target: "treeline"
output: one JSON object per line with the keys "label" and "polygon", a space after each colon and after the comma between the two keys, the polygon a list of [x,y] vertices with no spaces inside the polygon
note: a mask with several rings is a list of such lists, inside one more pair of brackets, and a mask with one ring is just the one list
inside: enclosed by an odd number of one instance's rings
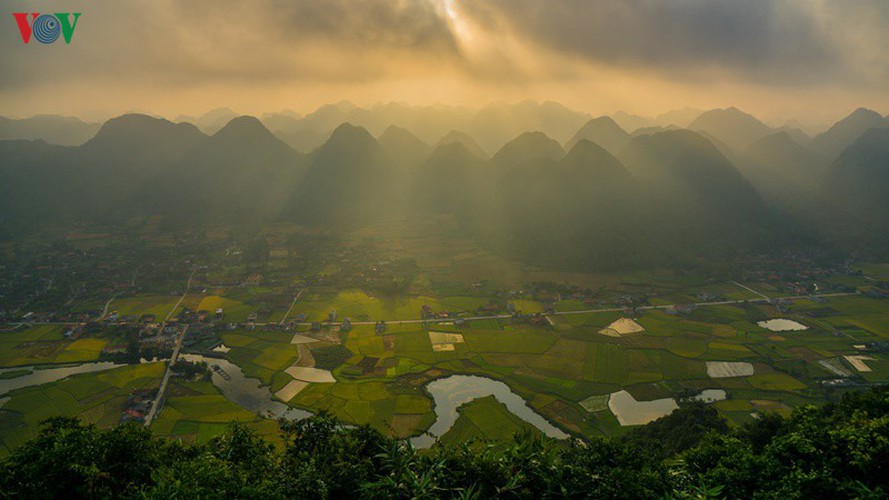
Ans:
{"label": "treeline", "polygon": [[297,422],[281,422],[282,447],[273,445],[241,425],[233,424],[225,434],[204,444],[188,445],[154,436],[149,429],[128,423],[104,431],[69,418],[48,419],[38,437],[17,449],[0,463],[0,496],[11,498],[133,498],[563,498],[884,498],[889,491],[889,387],[846,395],[839,403],[799,408],[788,418],[768,414],[748,425],[731,430],[713,408],[698,403],[685,406],[670,415],[619,438],[567,443],[540,439],[526,435],[516,437],[512,444],[471,442],[457,448],[441,447],[421,452],[366,427],[343,427],[324,414]]}

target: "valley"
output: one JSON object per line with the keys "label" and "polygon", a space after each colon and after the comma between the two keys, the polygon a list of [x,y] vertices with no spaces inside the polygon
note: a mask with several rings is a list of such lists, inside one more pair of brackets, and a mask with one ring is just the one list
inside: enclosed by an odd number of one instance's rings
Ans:
{"label": "valley", "polygon": [[[123,419],[149,420],[155,433],[201,443],[224,431],[226,422],[238,419],[274,441],[278,418],[301,418],[324,411],[350,425],[368,424],[382,433],[427,446],[443,411],[433,386],[453,377],[479,377],[507,388],[531,414],[516,414],[500,396],[488,403],[483,393],[459,401],[451,424],[438,438],[444,442],[511,437],[492,429],[540,429],[543,422],[560,436],[614,436],[671,411],[666,401],[683,401],[721,389],[726,397],[709,403],[735,426],[772,411],[787,413],[800,405],[834,400],[847,391],[886,382],[889,375],[889,302],[876,297],[889,272],[887,265],[851,261],[829,264],[804,253],[737,259],[732,271],[707,266],[614,273],[568,272],[517,262],[492,252],[464,235],[454,217],[382,218],[349,232],[281,223],[259,227],[218,226],[200,231],[164,232],[160,218],[132,219],[125,228],[83,227],[76,233],[45,233],[5,248],[29,258],[6,260],[4,289],[28,293],[25,307],[9,313],[1,335],[3,372],[0,437],[7,453],[37,432],[37,421],[56,412],[106,426]],[[127,364],[6,391],[21,377],[62,366],[109,361]],[[618,407],[658,402],[660,410],[621,416]],[[761,324],[777,320],[793,321],[805,330],[772,331]],[[179,347],[183,350],[164,387],[164,363]],[[745,363],[750,369],[713,371],[719,364]],[[133,405],[134,395],[148,393],[147,405]],[[168,258],[142,259],[144,251],[160,256],[174,247]],[[198,363],[191,373],[174,370],[182,364]]]}

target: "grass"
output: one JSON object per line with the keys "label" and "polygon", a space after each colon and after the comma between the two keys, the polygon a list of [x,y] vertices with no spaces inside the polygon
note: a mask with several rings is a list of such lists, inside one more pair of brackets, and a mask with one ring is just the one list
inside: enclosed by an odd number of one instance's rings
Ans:
{"label": "grass", "polygon": [[231,422],[237,421],[245,424],[267,438],[277,441],[277,427],[274,422],[262,418],[225,399],[210,381],[184,381],[176,380],[171,388],[171,393],[177,393],[168,398],[162,411],[152,424],[152,429],[156,434],[183,440],[187,442],[205,442],[223,433]]}
{"label": "grass", "polygon": [[127,398],[131,392],[137,389],[158,387],[165,366],[161,363],[152,364],[130,365],[102,372],[76,375],[60,381],[14,391],[10,395],[10,399],[3,407],[3,412],[9,415],[7,422],[0,429],[0,446],[7,452],[26,440],[34,437],[39,429],[39,422],[47,418],[60,415],[80,418],[86,422],[106,427],[117,423],[125,406]]}
{"label": "grass", "polygon": [[212,295],[203,298],[197,306],[197,310],[204,310],[213,313],[219,308],[223,308],[223,317],[225,321],[232,322],[245,322],[251,313],[256,312],[257,308],[240,301],[231,299],[216,295]]}
{"label": "grass", "polygon": [[105,338],[93,336],[86,336],[74,341],[65,338],[63,327],[56,325],[42,325],[11,332],[0,333],[0,367],[20,366],[40,364],[71,363],[95,361],[109,340]]}
{"label": "grass", "polygon": [[538,430],[530,424],[518,418],[492,396],[477,399],[460,407],[458,411],[460,415],[452,428],[439,438],[440,442],[447,445],[457,445],[473,439],[504,442],[512,439],[517,433],[528,432],[539,434]]}
{"label": "grass", "polygon": [[117,311],[120,316],[128,315],[138,317],[144,314],[154,314],[159,321],[164,320],[179,300],[179,296],[139,296],[141,297],[119,298],[115,298],[111,305],[111,311]]}
{"label": "grass", "polygon": [[247,376],[260,379],[264,384],[272,385],[276,375],[283,372],[299,359],[299,349],[297,345],[290,343],[292,335],[277,332],[243,331],[225,332],[222,336],[223,343],[231,349],[226,355],[229,360],[240,366]]}

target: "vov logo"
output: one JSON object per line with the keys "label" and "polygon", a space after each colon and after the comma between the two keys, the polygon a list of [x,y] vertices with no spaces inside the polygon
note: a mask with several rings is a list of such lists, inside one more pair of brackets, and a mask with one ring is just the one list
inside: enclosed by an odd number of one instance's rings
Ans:
{"label": "vov logo", "polygon": [[[12,13],[17,23],[22,39],[25,44],[29,43],[32,37],[42,44],[49,44],[53,43],[62,35],[66,44],[70,44],[71,39],[81,13],[59,13],[49,14],[29,13]],[[30,22],[27,20],[30,14]],[[73,14],[73,22],[70,20]]]}

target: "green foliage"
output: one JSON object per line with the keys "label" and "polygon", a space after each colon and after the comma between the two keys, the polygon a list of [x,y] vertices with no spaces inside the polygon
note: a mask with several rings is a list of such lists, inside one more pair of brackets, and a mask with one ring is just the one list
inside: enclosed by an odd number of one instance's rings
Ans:
{"label": "green foliage", "polygon": [[340,344],[334,344],[334,345],[317,348],[311,351],[315,361],[315,367],[321,369],[332,370],[342,365],[343,363],[354,355],[348,348]]}
{"label": "green foliage", "polygon": [[224,434],[203,444],[185,445],[156,437],[147,429],[129,423],[103,431],[69,418],[47,419],[40,434],[0,463],[0,497],[133,498],[490,498],[494,497],[539,498],[589,497],[596,498],[882,498],[889,490],[889,388],[880,388],[846,396],[841,402],[823,407],[803,407],[786,418],[770,414],[740,429],[730,430],[711,408],[694,403],[621,439],[563,443],[518,433],[510,444],[473,442],[454,447],[439,445],[428,451],[416,452],[407,442],[388,438],[366,426],[345,428],[324,413],[298,422],[281,422],[282,449],[274,446],[240,424],[232,424]]}

